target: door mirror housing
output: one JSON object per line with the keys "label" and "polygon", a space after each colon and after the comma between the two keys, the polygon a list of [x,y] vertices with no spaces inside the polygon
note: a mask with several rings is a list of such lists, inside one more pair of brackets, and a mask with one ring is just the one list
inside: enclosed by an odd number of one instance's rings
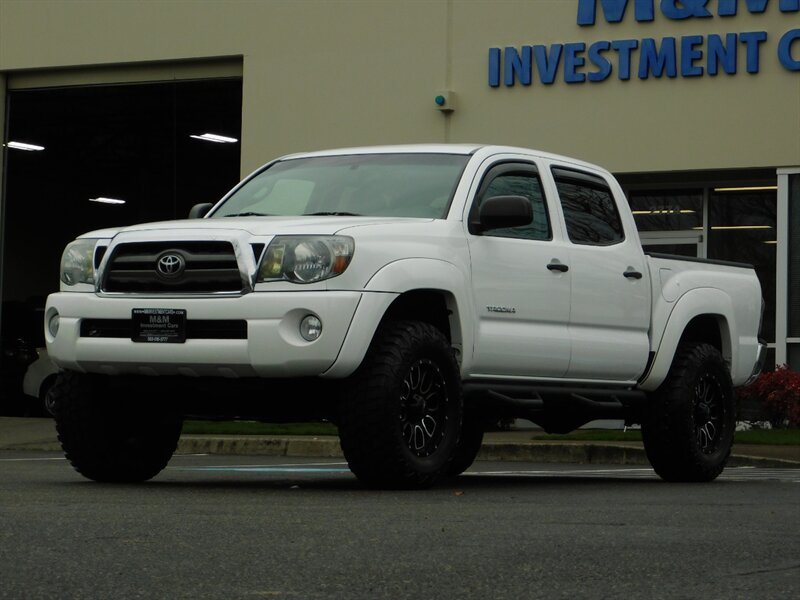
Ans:
{"label": "door mirror housing", "polygon": [[482,202],[479,210],[478,221],[472,224],[475,232],[479,233],[494,229],[523,226],[533,223],[533,211],[529,201],[525,196],[505,195],[490,197]]}
{"label": "door mirror housing", "polygon": [[214,205],[211,203],[201,203],[193,206],[189,213],[189,219],[194,219],[203,218],[210,210]]}

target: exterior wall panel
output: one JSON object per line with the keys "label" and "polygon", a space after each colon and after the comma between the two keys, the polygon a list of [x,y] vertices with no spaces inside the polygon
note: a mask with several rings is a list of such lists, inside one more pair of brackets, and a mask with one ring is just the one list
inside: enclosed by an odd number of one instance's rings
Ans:
{"label": "exterior wall panel", "polygon": [[[718,17],[716,1],[708,3],[711,18],[667,19],[656,2],[653,22],[636,22],[631,0],[623,22],[608,24],[600,10],[594,27],[577,25],[578,0],[478,1],[450,0],[365,2],[352,0],[166,2],[109,1],[0,0],[0,69],[18,77],[34,70],[242,56],[244,73],[242,169],[245,173],[272,156],[303,149],[375,143],[462,141],[519,144],[575,155],[625,173],[797,165],[800,154],[800,72],[784,68],[777,59],[778,43],[783,33],[800,27],[800,12],[780,12],[778,0],[769,1],[765,13],[751,14],[742,0],[736,16]],[[564,83],[563,60],[552,85],[542,85],[535,71],[531,86],[488,86],[488,49],[630,39],[739,34],[752,31],[765,31],[769,37],[760,47],[759,73],[746,73],[746,50],[740,47],[736,75],[617,79],[618,69],[600,83]],[[457,110],[450,116],[435,110],[433,96],[442,88],[456,91]],[[794,60],[800,60],[800,40],[789,48]],[[588,73],[595,69],[589,64],[578,70]]]}

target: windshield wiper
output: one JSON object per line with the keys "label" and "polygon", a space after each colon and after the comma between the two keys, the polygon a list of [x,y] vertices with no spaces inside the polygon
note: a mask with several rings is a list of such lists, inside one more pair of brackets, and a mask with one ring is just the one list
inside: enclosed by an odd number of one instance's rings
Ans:
{"label": "windshield wiper", "polygon": [[225,218],[230,217],[235,217],[258,216],[275,216],[275,215],[264,213],[248,211],[248,212],[235,213],[226,215],[224,215]]}
{"label": "windshield wiper", "polygon": [[336,211],[330,211],[328,212],[325,211],[321,212],[307,213],[301,216],[363,216],[357,213]]}

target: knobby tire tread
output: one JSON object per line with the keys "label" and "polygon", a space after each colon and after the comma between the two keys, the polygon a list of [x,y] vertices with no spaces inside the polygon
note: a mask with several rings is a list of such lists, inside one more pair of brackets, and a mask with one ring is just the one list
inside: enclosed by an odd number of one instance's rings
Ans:
{"label": "knobby tire tread", "polygon": [[[666,380],[653,395],[647,417],[643,425],[643,439],[646,453],[653,468],[663,480],[677,482],[702,482],[714,480],[724,469],[733,446],[734,410],[733,390],[727,367],[717,348],[705,343],[691,342],[680,344]],[[693,400],[693,386],[703,373],[710,370],[721,380],[725,397],[725,411],[724,430],[720,446],[712,455],[704,455],[696,444]]]}
{"label": "knobby tire tread", "polygon": [[449,401],[459,403],[458,423],[447,444],[454,447],[460,427],[461,401],[460,374],[452,350],[443,334],[430,324],[412,321],[397,321],[382,325],[371,345],[364,362],[345,388],[340,404],[339,425],[342,449],[351,469],[361,481],[372,487],[385,488],[423,488],[431,486],[445,474],[452,458],[452,451],[444,459],[440,456],[433,460],[416,461],[405,451],[396,429],[394,397],[398,382],[402,381],[411,360],[421,352],[437,357],[440,368],[447,371]]}
{"label": "knobby tire tread", "polygon": [[120,399],[110,395],[104,398],[99,397],[105,390],[88,376],[65,370],[59,376],[52,389],[57,434],[66,457],[75,469],[87,478],[100,482],[129,483],[146,481],[160,472],[167,464],[175,451],[180,434],[182,421],[177,415],[166,415],[154,410],[147,400],[133,401],[124,411],[116,404]]}

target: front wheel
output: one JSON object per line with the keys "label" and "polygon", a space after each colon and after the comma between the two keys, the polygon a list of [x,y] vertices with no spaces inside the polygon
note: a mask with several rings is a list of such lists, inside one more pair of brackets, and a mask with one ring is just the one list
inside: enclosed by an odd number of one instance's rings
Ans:
{"label": "front wheel", "polygon": [[484,420],[475,415],[465,411],[459,442],[448,469],[449,476],[455,476],[459,475],[468,469],[473,463],[481,449],[486,425]]}
{"label": "front wheel", "polygon": [[65,371],[59,374],[50,392],[52,399],[58,437],[67,458],[78,472],[90,479],[100,482],[142,482],[155,476],[166,466],[176,448],[182,426],[182,417],[165,409],[158,396],[142,397],[122,388],[111,388],[108,378]]}
{"label": "front wheel", "polygon": [[446,474],[458,443],[462,416],[462,404],[459,369],[448,341],[438,329],[426,323],[406,321],[383,324],[373,341],[364,362],[344,390],[340,405],[339,431],[343,452],[353,473],[367,485],[386,488],[422,488],[432,485]]}
{"label": "front wheel", "polygon": [[648,458],[657,474],[667,481],[712,481],[723,471],[731,452],[735,425],[735,408],[733,391],[729,371],[719,351],[709,344],[692,342],[680,344],[666,380],[652,396],[650,407],[642,425],[643,441]]}

